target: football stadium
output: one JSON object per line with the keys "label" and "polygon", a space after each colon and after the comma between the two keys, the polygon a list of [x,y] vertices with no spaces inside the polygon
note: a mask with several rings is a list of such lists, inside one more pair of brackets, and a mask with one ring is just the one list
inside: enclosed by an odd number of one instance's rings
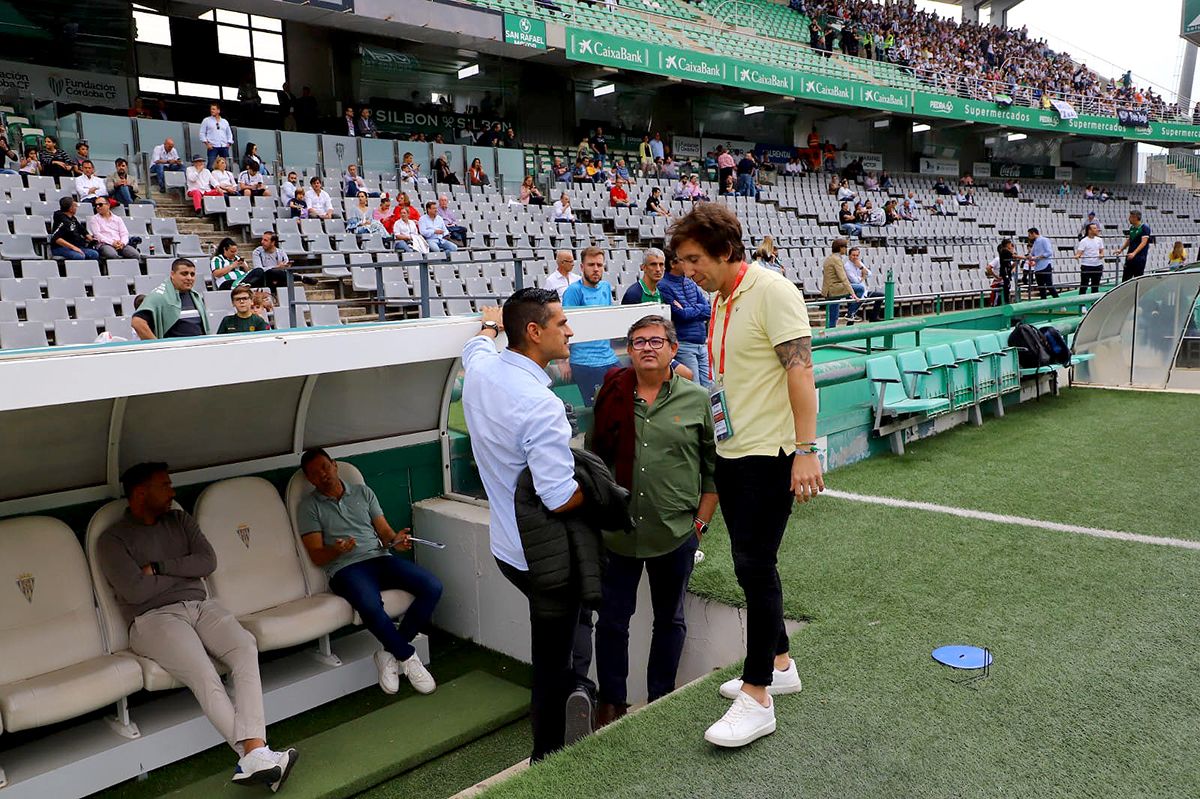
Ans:
{"label": "football stadium", "polygon": [[1110,8],[1068,0],[296,0],[0,2],[0,444],[14,467],[0,486],[0,799],[188,799],[279,794],[301,799],[923,797],[1191,797],[1200,795],[1197,471],[1200,437],[1200,106],[1195,89],[1200,0],[1162,0],[1135,11],[1138,45],[1109,47]]}

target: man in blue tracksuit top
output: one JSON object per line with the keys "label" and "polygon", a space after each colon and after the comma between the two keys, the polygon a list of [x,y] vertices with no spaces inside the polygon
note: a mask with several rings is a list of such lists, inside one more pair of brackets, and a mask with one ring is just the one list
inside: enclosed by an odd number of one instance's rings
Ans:
{"label": "man in blue tracksuit top", "polygon": [[[619,362],[609,342],[601,340],[570,345],[570,367],[573,380],[581,392],[585,404],[588,408],[593,405],[596,393],[608,370]],[[570,285],[562,294],[563,308],[582,307],[611,306],[613,302],[613,290],[610,284],[603,279],[605,263],[604,251],[596,247],[588,247],[581,254],[581,265],[582,279]]]}
{"label": "man in blue tracksuit top", "polygon": [[711,308],[709,301],[703,292],[687,273],[687,264],[673,260],[669,263],[669,270],[657,286],[663,302],[670,306],[672,319],[678,333],[679,347],[676,360],[692,370],[694,381],[706,386],[710,386],[709,361],[707,346],[707,331]]}
{"label": "man in blue tracksuit top", "polygon": [[1030,244],[1030,249],[1027,260],[1033,270],[1034,276],[1039,293],[1040,299],[1047,299],[1047,293],[1058,299],[1059,294],[1053,283],[1053,247],[1049,239],[1041,236],[1038,228],[1029,228],[1028,233]]}

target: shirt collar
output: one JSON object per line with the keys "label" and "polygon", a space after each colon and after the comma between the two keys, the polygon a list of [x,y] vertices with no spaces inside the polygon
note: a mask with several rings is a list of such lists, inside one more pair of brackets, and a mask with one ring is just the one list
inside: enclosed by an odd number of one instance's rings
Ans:
{"label": "shirt collar", "polygon": [[349,492],[350,487],[344,481],[340,481],[343,489],[343,493],[341,497],[336,499],[327,495],[320,491],[314,489],[313,494],[317,499],[332,503],[336,503],[345,498]]}
{"label": "shirt collar", "polygon": [[502,360],[527,372],[536,378],[542,386],[549,387],[552,383],[550,376],[531,359],[519,352],[507,348],[501,351],[499,355]]}
{"label": "shirt collar", "polygon": [[729,298],[721,299],[719,293],[717,296],[718,305],[726,306],[735,299],[748,290],[753,287],[759,276],[765,269],[748,266],[746,272],[736,290],[731,294]]}
{"label": "shirt collar", "polygon": [[[659,394],[655,399],[655,404],[670,397],[676,380],[679,377],[672,371],[666,381],[662,384],[665,389],[665,394],[661,388]],[[638,392],[638,383],[635,374],[633,389],[635,403],[640,399]]]}
{"label": "shirt collar", "polygon": [[654,290],[649,289],[644,282],[643,278],[639,277],[638,282],[644,294],[648,296],[655,297],[660,295],[660,291],[657,284]]}

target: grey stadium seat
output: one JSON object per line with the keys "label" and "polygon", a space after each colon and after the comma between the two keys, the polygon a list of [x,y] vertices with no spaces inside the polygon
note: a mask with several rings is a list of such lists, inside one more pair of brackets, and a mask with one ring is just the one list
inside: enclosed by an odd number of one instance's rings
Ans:
{"label": "grey stadium seat", "polygon": [[0,349],[19,349],[43,347],[48,346],[44,326],[38,322],[0,322]]}
{"label": "grey stadium seat", "polygon": [[[35,278],[44,281],[50,278],[58,278],[62,276],[57,262],[53,260],[41,259],[28,259],[22,261],[20,265],[22,277],[27,278]],[[92,261],[93,264],[97,262]]]}
{"label": "grey stadium seat", "polygon": [[89,344],[94,343],[97,334],[96,319],[61,319],[55,321],[53,326],[56,346]]}
{"label": "grey stadium seat", "polygon": [[131,326],[131,319],[126,316],[113,316],[103,318],[104,330],[111,335],[129,340],[136,340],[137,336],[134,332]]}
{"label": "grey stadium seat", "polygon": [[41,299],[42,295],[40,281],[33,279],[6,278],[8,279],[0,279],[0,300],[23,302],[28,299]]}
{"label": "grey stadium seat", "polygon": [[73,299],[86,296],[86,283],[84,279],[79,277],[64,278],[60,277],[53,277],[46,280],[48,296],[52,298],[57,298]]}
{"label": "grey stadium seat", "polygon": [[52,299],[27,300],[25,304],[26,318],[28,322],[41,322],[46,329],[51,329],[54,321],[69,318],[67,300],[62,298],[50,298]]}
{"label": "grey stadium seat", "polygon": [[75,313],[77,319],[102,319],[114,315],[116,308],[112,297],[78,297],[75,301]]}

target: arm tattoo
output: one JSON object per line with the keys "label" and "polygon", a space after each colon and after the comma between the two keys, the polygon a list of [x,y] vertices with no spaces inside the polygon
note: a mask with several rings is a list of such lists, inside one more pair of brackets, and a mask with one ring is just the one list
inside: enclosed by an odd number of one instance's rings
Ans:
{"label": "arm tattoo", "polygon": [[784,342],[774,348],[777,357],[785,370],[797,367],[811,368],[813,364],[812,358],[811,337],[803,337]]}

